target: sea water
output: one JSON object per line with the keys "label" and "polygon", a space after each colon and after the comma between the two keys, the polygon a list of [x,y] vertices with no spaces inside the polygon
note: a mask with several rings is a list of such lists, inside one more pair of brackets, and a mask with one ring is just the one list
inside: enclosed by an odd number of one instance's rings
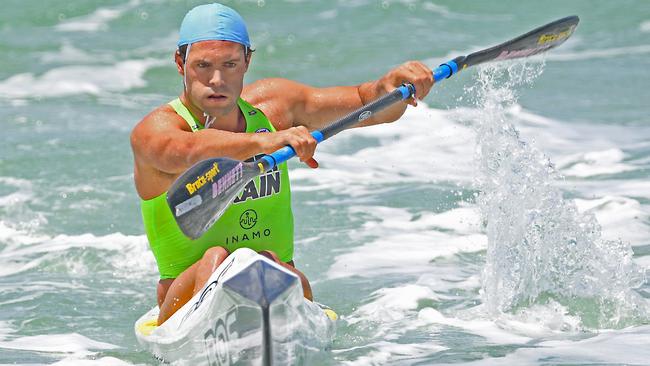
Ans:
{"label": "sea water", "polygon": [[[405,60],[421,60],[433,67],[448,59],[492,46],[560,17],[576,14],[582,18],[575,34],[562,47],[530,60],[469,69],[435,86],[428,96],[396,123],[346,131],[319,146],[316,157],[322,166],[317,171],[290,161],[296,230],[295,261],[311,280],[316,299],[335,308],[342,318],[326,364],[364,365],[495,364],[650,365],[650,219],[650,140],[649,107],[650,1],[463,2],[418,0],[268,1],[225,1],[247,19],[255,52],[246,83],[268,77],[284,77],[315,86],[352,85],[374,79]],[[172,61],[178,26],[185,12],[202,1],[124,0],[58,1],[6,0],[0,13],[0,298],[0,364],[114,365],[157,364],[136,342],[132,322],[155,304],[156,264],[147,246],[133,182],[129,132],[146,113],[177,96],[183,86]]]}

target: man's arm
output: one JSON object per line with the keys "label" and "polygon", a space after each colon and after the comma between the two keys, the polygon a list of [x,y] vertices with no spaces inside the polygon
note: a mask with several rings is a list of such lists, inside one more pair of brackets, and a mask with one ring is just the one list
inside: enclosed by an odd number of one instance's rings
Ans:
{"label": "man's arm", "polygon": [[[342,86],[323,88],[317,88],[284,79],[264,79],[247,86],[244,90],[244,98],[260,109],[264,111],[278,129],[284,129],[294,126],[305,126],[310,130],[321,129],[329,123],[367,104],[392,91],[405,82],[411,82],[416,88],[416,99],[422,99],[428,94],[434,82],[431,70],[425,65],[419,62],[408,62],[393,69],[379,79],[354,86]],[[406,103],[399,103],[387,109],[360,123],[357,127],[395,121],[402,116],[408,104],[416,105],[416,100],[410,100]]]}
{"label": "man's arm", "polygon": [[164,106],[145,117],[134,129],[131,134],[131,143],[136,159],[140,162],[155,168],[161,172],[173,175],[181,173],[195,163],[204,159],[217,156],[223,156],[242,160],[262,151],[261,141],[254,134],[243,134],[213,129],[205,129],[192,133],[185,121],[168,107]]}
{"label": "man's arm", "polygon": [[305,127],[296,127],[275,133],[261,133],[253,134],[232,132],[213,129],[205,129],[192,133],[187,123],[168,106],[162,106],[147,116],[135,126],[131,134],[131,142],[135,163],[135,183],[140,196],[145,199],[152,198],[167,190],[175,178],[194,164],[204,159],[216,157],[227,157],[239,160],[244,160],[260,153],[270,153],[286,145],[291,145],[296,151],[301,160],[311,166],[316,164],[312,157],[317,144]]}

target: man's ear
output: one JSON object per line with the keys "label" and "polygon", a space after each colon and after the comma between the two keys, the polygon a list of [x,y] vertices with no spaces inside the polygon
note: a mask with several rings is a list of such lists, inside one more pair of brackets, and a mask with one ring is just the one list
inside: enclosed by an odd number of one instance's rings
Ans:
{"label": "man's ear", "polygon": [[179,52],[180,51],[176,50],[174,55],[175,63],[176,64],[178,73],[182,76],[184,76],[184,63],[183,58]]}
{"label": "man's ear", "polygon": [[245,55],[245,64],[246,70],[244,71],[247,71],[251,61],[252,57],[252,53],[251,51],[247,51]]}

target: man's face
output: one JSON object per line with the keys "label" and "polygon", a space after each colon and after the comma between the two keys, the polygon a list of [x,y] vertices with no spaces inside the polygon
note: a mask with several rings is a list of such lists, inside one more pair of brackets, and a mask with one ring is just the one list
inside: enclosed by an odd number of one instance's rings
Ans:
{"label": "man's face", "polygon": [[217,117],[225,115],[233,110],[236,106],[237,100],[240,96],[243,86],[243,79],[248,66],[244,51],[244,47],[240,44],[227,41],[202,41],[191,45],[190,51],[186,61],[186,71],[187,95],[192,103],[210,116]]}

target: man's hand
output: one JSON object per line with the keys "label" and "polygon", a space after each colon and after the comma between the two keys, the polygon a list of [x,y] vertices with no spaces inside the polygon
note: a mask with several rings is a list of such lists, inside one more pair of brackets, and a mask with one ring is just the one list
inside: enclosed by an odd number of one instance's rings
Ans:
{"label": "man's hand", "polygon": [[433,76],[431,69],[422,63],[417,61],[409,61],[393,69],[376,81],[371,83],[370,87],[364,90],[367,94],[361,96],[365,105],[392,91],[396,88],[405,83],[410,83],[414,85],[416,90],[415,98],[405,101],[409,104],[416,106],[418,100],[423,99],[429,92],[435,82]]}
{"label": "man's hand", "polygon": [[416,90],[415,97],[404,101],[406,104],[398,104],[386,110],[376,117],[374,123],[367,123],[372,124],[384,122],[390,122],[399,119],[404,112],[407,104],[417,106],[417,100],[423,99],[430,91],[435,81],[431,69],[422,63],[417,61],[409,61],[391,70],[378,80],[371,82],[365,83],[359,86],[359,94],[364,105],[365,105],[379,98],[392,91],[396,88],[405,83],[409,83],[413,84]]}
{"label": "man's hand", "polygon": [[299,126],[271,133],[262,133],[256,134],[260,137],[263,138],[262,145],[264,153],[269,154],[289,144],[295,151],[297,157],[311,168],[318,168],[318,162],[313,157],[317,144],[317,142],[309,132],[305,126]]}

